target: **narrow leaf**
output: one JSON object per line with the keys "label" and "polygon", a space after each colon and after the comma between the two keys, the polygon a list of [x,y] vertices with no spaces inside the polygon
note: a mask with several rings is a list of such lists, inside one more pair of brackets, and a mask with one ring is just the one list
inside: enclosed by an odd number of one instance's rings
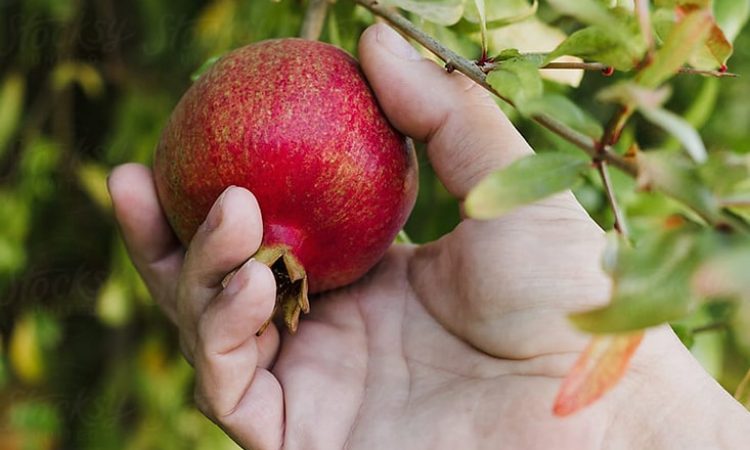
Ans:
{"label": "narrow leaf", "polygon": [[574,413],[596,401],[616,385],[626,372],[630,361],[642,341],[644,333],[641,331],[631,334],[611,335],[594,337],[565,379],[559,392],[553,410],[556,416],[566,416]]}
{"label": "narrow leaf", "polygon": [[473,0],[476,7],[479,19],[481,40],[482,54],[486,56],[487,54],[487,23],[485,5],[485,0]]}
{"label": "narrow leaf", "polygon": [[697,130],[681,117],[671,112],[661,108],[640,108],[640,111],[646,119],[662,128],[670,133],[682,143],[688,153],[696,163],[703,163],[708,159],[707,151]]}
{"label": "narrow leaf", "polygon": [[678,72],[691,56],[704,42],[713,25],[713,18],[708,10],[697,10],[687,15],[676,25],[672,29],[666,38],[663,46],[659,49],[650,65],[640,72],[636,79],[643,86],[654,88],[658,86]]}
{"label": "narrow leaf", "polygon": [[477,219],[491,219],[499,216],[517,207],[538,201],[556,193],[572,188],[580,178],[579,177],[589,166],[589,162],[578,155],[573,155],[555,152],[531,155],[515,162],[509,166],[490,175],[481,182],[470,192],[465,202],[465,209],[468,216]]}

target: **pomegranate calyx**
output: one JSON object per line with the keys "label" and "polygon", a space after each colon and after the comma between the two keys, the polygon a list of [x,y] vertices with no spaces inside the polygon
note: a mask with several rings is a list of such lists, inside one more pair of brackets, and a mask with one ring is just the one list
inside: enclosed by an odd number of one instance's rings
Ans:
{"label": "pomegranate calyx", "polygon": [[304,268],[288,246],[282,245],[265,246],[264,244],[254,256],[256,260],[266,265],[272,269],[277,284],[276,297],[276,303],[272,315],[262,326],[257,334],[262,334],[274,318],[279,314],[281,319],[291,334],[296,333],[301,313],[309,313],[310,307],[308,296],[308,279]]}

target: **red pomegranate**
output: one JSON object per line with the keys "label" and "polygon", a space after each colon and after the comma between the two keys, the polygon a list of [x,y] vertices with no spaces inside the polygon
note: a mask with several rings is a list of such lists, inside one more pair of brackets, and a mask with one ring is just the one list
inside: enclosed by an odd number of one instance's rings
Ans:
{"label": "red pomegranate", "polygon": [[386,120],[356,61],[344,51],[328,44],[298,39],[281,39],[261,42],[232,51],[223,57],[190,88],[173,111],[155,153],[154,172],[158,193],[169,222],[182,242],[187,245],[219,195],[230,185],[246,187],[257,197],[263,218],[263,242],[255,258],[271,266],[277,279],[277,308],[290,331],[295,332],[300,313],[309,311],[308,293],[318,293],[346,285],[360,278],[379,261],[406,220],[414,203],[417,187],[417,167],[412,146]]}

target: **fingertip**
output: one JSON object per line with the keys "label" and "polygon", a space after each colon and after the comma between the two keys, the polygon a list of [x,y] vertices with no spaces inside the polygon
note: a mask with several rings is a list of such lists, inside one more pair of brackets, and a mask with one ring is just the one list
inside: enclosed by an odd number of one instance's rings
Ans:
{"label": "fingertip", "polygon": [[271,315],[275,306],[276,285],[272,270],[263,264],[251,259],[241,266],[231,278],[222,292],[212,301],[208,304],[203,315],[199,320],[198,333],[201,340],[214,351],[220,353],[237,346],[246,340],[255,336],[256,332]]}
{"label": "fingertip", "polygon": [[249,259],[258,249],[262,243],[263,230],[261,212],[255,196],[245,188],[230,185],[218,198],[190,243],[183,275],[193,287],[215,289],[228,274]]}

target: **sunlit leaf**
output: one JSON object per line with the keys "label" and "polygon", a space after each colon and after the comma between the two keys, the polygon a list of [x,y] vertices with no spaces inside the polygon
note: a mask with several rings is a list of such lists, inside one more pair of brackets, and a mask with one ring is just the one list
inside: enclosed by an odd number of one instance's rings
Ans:
{"label": "sunlit leaf", "polygon": [[53,348],[58,342],[61,336],[61,332],[57,323],[47,313],[26,313],[15,325],[9,344],[8,356],[15,374],[23,381],[33,385],[45,381],[47,364],[45,360],[45,352]]}
{"label": "sunlit leaf", "polygon": [[577,155],[572,155],[564,153],[551,152],[532,155],[518,160],[509,166],[490,175],[482,181],[471,191],[466,200],[465,207],[466,214],[470,217],[478,219],[490,219],[501,215],[517,207],[535,202],[572,187],[580,180],[580,175],[591,166],[588,161]]}
{"label": "sunlit leaf", "polygon": [[452,25],[458,22],[463,15],[466,0],[385,0],[384,3],[399,7],[405,10],[416,14],[426,20],[442,25]]}
{"label": "sunlit leaf", "polygon": [[630,360],[635,353],[643,338],[643,331],[630,334],[595,336],[581,355],[572,369],[566,377],[556,399],[553,411],[557,416],[566,416],[574,413],[598,400],[608,391],[615,387],[619,381],[626,373]]}

